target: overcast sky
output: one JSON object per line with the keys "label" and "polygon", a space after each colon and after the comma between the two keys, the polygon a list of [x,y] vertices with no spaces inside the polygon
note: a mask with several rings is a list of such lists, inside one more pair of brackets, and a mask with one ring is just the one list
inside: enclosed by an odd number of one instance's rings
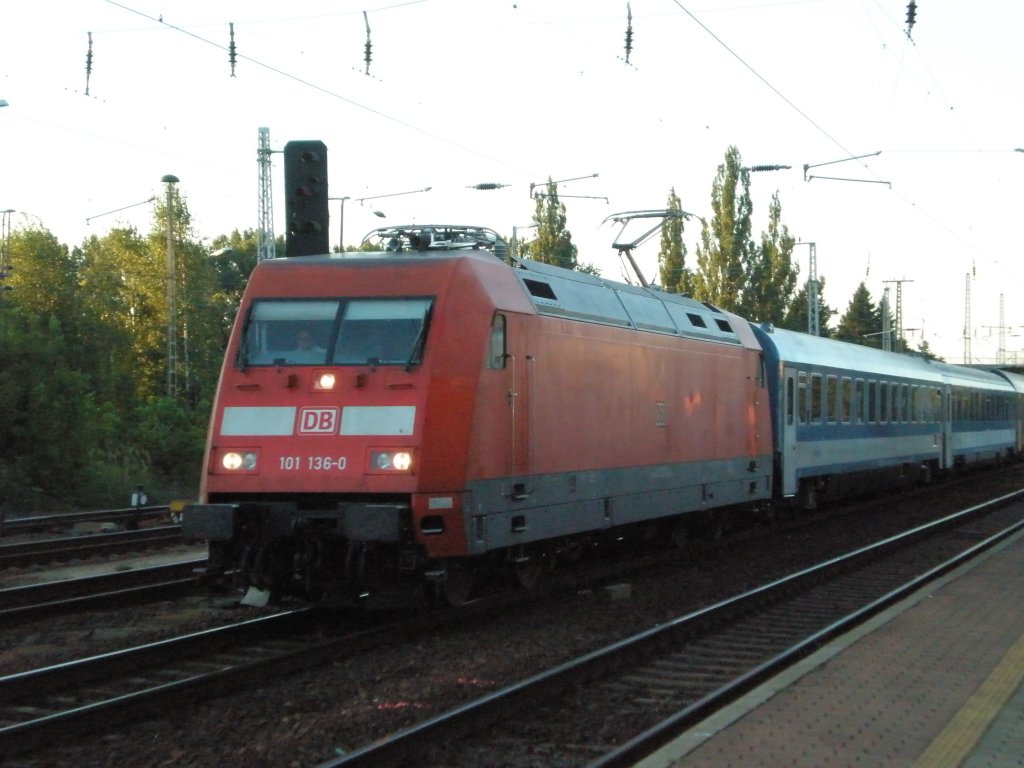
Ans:
{"label": "overcast sky", "polygon": [[[662,208],[673,186],[688,211],[709,216],[711,183],[729,145],[737,145],[746,164],[786,164],[792,169],[752,175],[756,232],[761,230],[773,191],[780,193],[784,221],[799,240],[815,243],[827,303],[842,312],[861,280],[878,301],[887,281],[902,280],[904,333],[954,362],[963,362],[966,297],[970,283],[973,358],[994,362],[1003,325],[1007,356],[1024,359],[1024,280],[1019,223],[1024,197],[1024,105],[1022,99],[1024,4],[1014,0],[920,0],[909,38],[904,0],[575,0],[424,0],[405,2],[217,0],[37,0],[0,6],[0,160],[0,209],[14,208],[13,227],[43,225],[69,246],[116,226],[150,227],[151,205],[128,207],[162,193],[161,176],[177,175],[199,236],[207,238],[257,226],[257,129],[267,126],[274,150],[294,139],[321,139],[329,147],[331,196],[352,198],[345,207],[345,241],[355,243],[374,226],[407,222],[477,224],[505,233],[531,222],[530,183],[576,178],[559,186],[580,258],[618,280],[623,272],[611,244],[619,231],[605,217],[626,210]],[[275,230],[284,232],[283,166],[274,154]],[[656,238],[636,255],[648,279],[656,275]],[[627,8],[632,16],[632,49],[626,62]],[[690,224],[685,235],[691,255],[700,229]],[[331,241],[337,238],[339,203],[332,203]],[[490,192],[470,189],[483,181],[510,185]],[[232,77],[229,24],[233,24],[237,57]],[[795,250],[806,278],[808,247]],[[368,21],[373,60],[364,62]],[[91,32],[93,65],[85,72]],[[354,198],[384,196],[359,206]]]}

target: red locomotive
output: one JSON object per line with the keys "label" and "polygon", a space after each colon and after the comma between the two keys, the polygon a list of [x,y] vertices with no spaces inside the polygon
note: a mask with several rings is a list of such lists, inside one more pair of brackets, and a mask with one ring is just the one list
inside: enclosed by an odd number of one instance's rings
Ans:
{"label": "red locomotive", "polygon": [[228,347],[211,422],[200,502],[184,510],[185,534],[209,540],[213,571],[237,569],[246,583],[262,590],[322,597],[365,594],[378,579],[409,575],[424,580],[453,604],[466,599],[476,571],[506,567],[527,586],[554,557],[598,536],[641,524],[680,532],[701,513],[718,507],[753,504],[772,497],[772,445],[768,395],[759,344],[746,321],[689,298],[510,257],[502,239],[489,229],[460,226],[407,226],[375,231],[382,250],[262,261],[252,274]]}

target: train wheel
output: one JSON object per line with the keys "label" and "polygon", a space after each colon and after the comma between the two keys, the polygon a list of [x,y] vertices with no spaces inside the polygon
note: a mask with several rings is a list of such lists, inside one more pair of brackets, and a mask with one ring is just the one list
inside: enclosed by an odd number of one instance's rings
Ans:
{"label": "train wheel", "polygon": [[539,549],[528,550],[515,560],[513,564],[513,575],[516,583],[522,588],[531,589],[536,585],[544,571],[548,568],[549,559],[544,552]]}
{"label": "train wheel", "polygon": [[436,586],[438,597],[446,604],[455,607],[465,604],[470,598],[475,580],[473,566],[455,561],[449,561],[446,565],[444,578]]}

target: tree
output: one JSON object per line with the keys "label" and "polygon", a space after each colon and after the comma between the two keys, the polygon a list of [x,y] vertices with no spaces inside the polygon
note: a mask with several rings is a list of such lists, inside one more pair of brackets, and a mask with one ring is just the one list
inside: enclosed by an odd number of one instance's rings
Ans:
{"label": "tree", "polygon": [[566,225],[567,221],[565,205],[559,200],[557,186],[549,177],[545,192],[536,195],[535,202],[534,222],[536,226],[536,238],[523,247],[524,255],[533,260],[573,270],[583,271],[597,275],[597,270],[592,264],[581,264],[578,260],[578,250]]}
{"label": "tree", "polygon": [[113,229],[102,238],[92,237],[83,244],[80,280],[83,320],[95,347],[93,376],[101,396],[119,405],[125,416],[163,385],[166,316],[165,261],[164,251],[157,253],[134,228]]}
{"label": "tree", "polygon": [[[807,282],[805,282],[789,303],[784,320],[777,325],[783,328],[804,333],[808,332],[809,323]],[[825,303],[824,299],[825,281],[824,277],[818,277],[818,300],[819,336],[828,337],[832,335],[829,326],[832,317],[836,314],[836,310]]]}
{"label": "tree", "polygon": [[658,256],[660,283],[665,290],[688,295],[692,293],[692,278],[685,264],[687,249],[683,241],[684,223],[681,202],[673,187],[670,191],[666,208],[678,215],[666,219],[661,230],[660,250]]}
{"label": "tree", "polygon": [[781,222],[781,203],[777,192],[773,195],[769,210],[768,231],[761,234],[761,242],[751,262],[748,283],[741,302],[741,314],[753,321],[779,323],[784,319],[793,296],[800,268],[791,259],[796,240]]}
{"label": "tree", "polygon": [[916,352],[926,359],[944,362],[945,359],[933,353],[927,340],[922,338]]}
{"label": "tree", "polygon": [[871,299],[871,295],[862,281],[858,286],[836,328],[834,337],[840,340],[871,347],[882,348],[882,336],[883,324],[880,310]]}
{"label": "tree", "polygon": [[742,294],[746,286],[749,267],[753,260],[754,245],[751,239],[751,221],[752,205],[749,192],[750,180],[749,170],[742,168],[739,150],[731,145],[726,152],[725,162],[720,166],[712,187],[712,218],[710,222],[705,221],[702,227],[701,242],[697,247],[697,268],[693,275],[693,294],[695,298],[712,303],[725,310],[736,311],[740,308]]}
{"label": "tree", "polygon": [[107,499],[113,485],[119,491],[125,489],[117,471],[108,471],[126,457],[124,434],[106,406],[96,401],[87,376],[70,368],[68,350],[79,342],[67,343],[56,318],[20,314],[5,305],[0,307],[3,332],[0,336],[0,411],[5,415],[0,421],[0,502],[21,510],[68,504],[97,504]]}
{"label": "tree", "polygon": [[12,233],[10,240],[10,260],[13,270],[5,282],[12,290],[5,296],[4,301],[9,301],[18,311],[26,316],[46,316],[55,318],[63,331],[74,333],[77,273],[75,261],[67,246],[59,243],[52,233],[44,229],[22,229]]}

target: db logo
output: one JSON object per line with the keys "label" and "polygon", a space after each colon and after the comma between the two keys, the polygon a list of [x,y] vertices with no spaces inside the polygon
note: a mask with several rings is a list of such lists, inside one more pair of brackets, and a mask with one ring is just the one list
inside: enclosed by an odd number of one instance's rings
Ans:
{"label": "db logo", "polygon": [[299,411],[299,433],[308,434],[332,434],[337,432],[338,426],[339,409],[331,407],[325,408],[304,408]]}

